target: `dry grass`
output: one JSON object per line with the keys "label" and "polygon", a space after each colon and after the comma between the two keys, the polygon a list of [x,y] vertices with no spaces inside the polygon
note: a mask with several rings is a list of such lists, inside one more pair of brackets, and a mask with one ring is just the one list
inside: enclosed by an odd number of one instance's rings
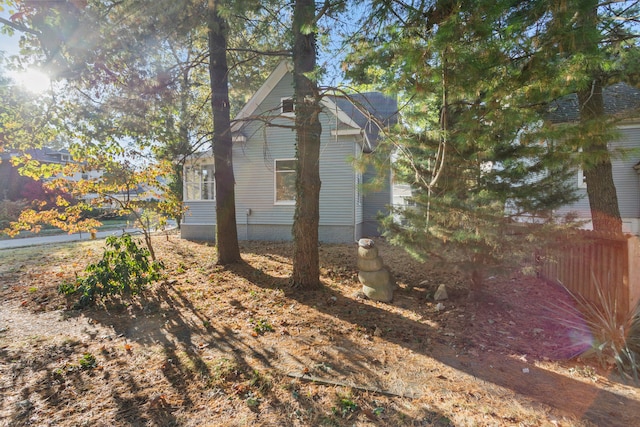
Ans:
{"label": "dry grass", "polygon": [[[391,305],[363,299],[356,278],[354,247],[346,245],[321,245],[323,290],[306,292],[289,288],[291,246],[284,243],[244,243],[242,248],[244,263],[226,268],[215,265],[215,248],[170,237],[156,240],[156,250],[167,266],[167,280],[153,287],[143,297],[128,301],[108,301],[104,306],[82,311],[65,310],[67,302],[56,293],[57,284],[81,274],[85,264],[101,255],[100,242],[53,246],[24,250],[0,251],[0,391],[0,423],[8,425],[113,426],[136,425],[180,426],[227,425],[297,426],[532,425],[632,425],[640,416],[640,394],[636,388],[621,384],[596,367],[565,360],[572,345],[568,330],[549,320],[548,301],[568,298],[562,291],[535,280],[516,276],[489,280],[485,294],[473,302],[467,301],[467,279],[457,272],[413,262],[399,250],[379,241],[381,253],[400,286]],[[448,285],[450,298],[438,312],[430,296],[441,282]],[[95,357],[97,367],[87,366],[85,353]]]}

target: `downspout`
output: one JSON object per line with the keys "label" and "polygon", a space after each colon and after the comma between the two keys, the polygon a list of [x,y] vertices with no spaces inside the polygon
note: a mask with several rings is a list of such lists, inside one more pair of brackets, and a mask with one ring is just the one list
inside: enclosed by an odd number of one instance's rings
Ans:
{"label": "downspout", "polygon": [[245,227],[246,227],[245,231],[246,237],[245,235],[247,242],[249,239],[249,216],[250,216],[252,212],[250,208],[247,208],[245,214],[246,212],[246,222]]}
{"label": "downspout", "polygon": [[[356,217],[357,209],[357,193],[358,195],[357,186],[357,170],[354,169],[355,174],[354,179],[354,188],[353,211],[353,226],[354,224],[353,232],[353,236],[354,242],[358,242],[357,229],[357,215]],[[357,161],[358,149],[358,142],[354,139],[354,156]],[[337,137],[337,131],[336,133],[336,139]]]}
{"label": "downspout", "polygon": [[[358,242],[359,238],[358,236],[357,223],[357,208],[359,199],[363,199],[361,191],[356,187],[360,184],[361,186],[363,183],[363,179],[361,180],[362,182],[358,183],[357,177],[359,172],[355,171],[356,175],[354,181],[354,200],[353,218],[354,222],[354,242]],[[357,160],[361,160],[363,156],[364,146],[354,139],[354,155]],[[364,221],[364,211],[363,203],[361,203],[360,206],[362,213],[363,223]],[[363,144],[364,142],[364,130],[360,130]],[[358,158],[358,153],[360,155]],[[360,147],[360,150],[357,148]]]}
{"label": "downspout", "polygon": [[190,160],[185,160],[182,167],[182,198],[181,202],[182,202],[181,224],[184,224],[186,221],[186,208],[187,204],[186,203],[187,187],[186,182],[188,170],[187,164]]}

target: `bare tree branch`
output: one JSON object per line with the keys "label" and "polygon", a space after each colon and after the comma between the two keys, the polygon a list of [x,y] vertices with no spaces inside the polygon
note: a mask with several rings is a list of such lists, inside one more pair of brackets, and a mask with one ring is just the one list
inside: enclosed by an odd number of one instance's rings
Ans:
{"label": "bare tree branch", "polygon": [[265,56],[278,56],[291,57],[293,53],[289,50],[267,51],[261,51],[252,49],[240,48],[230,48],[226,50],[229,52],[234,52],[251,53],[256,55]]}
{"label": "bare tree branch", "polygon": [[36,31],[19,23],[13,22],[4,18],[0,17],[0,23],[1,23],[14,29],[18,31],[31,34],[39,37],[43,34],[41,33]]}

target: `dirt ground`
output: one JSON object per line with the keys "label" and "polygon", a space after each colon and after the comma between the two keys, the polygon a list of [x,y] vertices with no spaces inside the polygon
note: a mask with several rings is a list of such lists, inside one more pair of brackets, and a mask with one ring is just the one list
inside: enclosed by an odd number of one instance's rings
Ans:
{"label": "dirt ground", "polygon": [[[83,274],[84,265],[102,255],[101,241],[0,251],[0,425],[73,426],[515,426],[632,426],[640,421],[640,390],[594,362],[574,359],[589,343],[589,334],[580,328],[581,320],[557,308],[572,301],[562,290],[531,277],[517,275],[487,278],[484,292],[470,301],[464,274],[411,260],[403,251],[378,240],[380,253],[399,285],[390,304],[366,300],[357,281],[356,245],[321,245],[322,290],[305,292],[288,287],[292,249],[290,243],[242,242],[243,263],[225,268],[215,265],[215,247],[182,240],[176,235],[155,239],[156,252],[166,265],[166,279],[150,288],[142,297],[124,301],[111,301],[89,310],[72,310],[56,290],[59,283]],[[446,284],[449,296],[439,308],[432,296],[439,284]]]}

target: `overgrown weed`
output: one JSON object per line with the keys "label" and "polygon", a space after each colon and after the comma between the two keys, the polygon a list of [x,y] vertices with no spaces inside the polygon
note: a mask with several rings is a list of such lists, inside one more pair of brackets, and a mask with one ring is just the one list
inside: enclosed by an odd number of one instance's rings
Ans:
{"label": "overgrown weed", "polygon": [[[622,378],[632,379],[637,385],[640,381],[640,303],[629,313],[622,312],[615,292],[608,292],[592,272],[592,281],[596,290],[597,301],[590,301],[564,287],[577,304],[577,309],[584,316],[580,316],[591,332],[591,340],[589,348],[580,355],[583,359],[595,357],[603,367],[615,366]],[[584,324],[572,320],[562,319],[561,323],[580,334],[584,333]],[[574,318],[576,308],[564,305],[555,307]],[[608,289],[616,289],[609,285]]]}

